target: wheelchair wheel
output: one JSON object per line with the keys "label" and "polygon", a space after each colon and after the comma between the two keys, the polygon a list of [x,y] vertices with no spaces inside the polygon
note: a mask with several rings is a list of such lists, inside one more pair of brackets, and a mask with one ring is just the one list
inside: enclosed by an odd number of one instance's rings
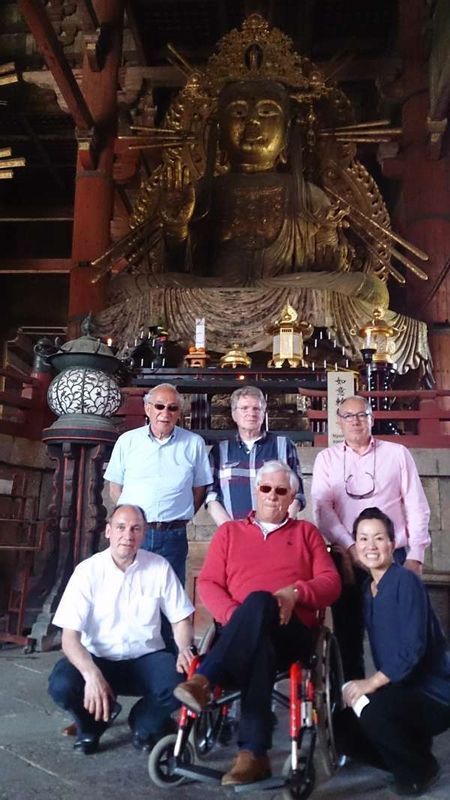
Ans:
{"label": "wheelchair wheel", "polygon": [[[177,738],[177,734],[171,734],[160,739],[152,750],[149,756],[148,767],[149,776],[153,783],[160,788],[166,789],[180,785],[187,780],[185,777],[172,774],[172,770],[174,766],[175,760],[173,753],[175,744]],[[189,742],[185,742],[184,748],[180,760],[183,765],[194,763],[195,759],[194,750],[192,746]]]}
{"label": "wheelchair wheel", "polygon": [[334,635],[328,629],[324,628],[320,632],[316,649],[317,660],[313,672],[313,680],[315,688],[315,701],[318,718],[316,752],[325,778],[331,777],[338,768],[340,759],[336,747],[333,728],[333,715],[343,707],[342,694],[343,674],[342,663],[338,644]]}
{"label": "wheelchair wheel", "polygon": [[309,797],[313,790],[315,785],[315,773],[313,765],[307,770],[306,762],[306,758],[300,757],[299,762],[299,768],[294,775],[292,770],[291,759],[289,755],[284,764],[282,770],[282,776],[288,778],[288,782],[282,791],[282,800],[305,800]]}

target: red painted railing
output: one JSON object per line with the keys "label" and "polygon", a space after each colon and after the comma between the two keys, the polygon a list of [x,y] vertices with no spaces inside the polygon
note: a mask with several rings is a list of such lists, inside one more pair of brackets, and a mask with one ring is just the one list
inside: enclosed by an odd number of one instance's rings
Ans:
{"label": "red painted railing", "polygon": [[0,434],[23,437],[33,440],[39,440],[43,429],[52,416],[46,401],[46,396],[49,379],[43,380],[37,376],[26,374],[11,366],[0,367],[0,378],[5,378],[6,389],[0,392]]}
{"label": "red painted railing", "polygon": [[[391,422],[398,430],[399,436],[377,433],[378,438],[389,440],[398,440],[407,447],[428,448],[450,448],[450,390],[385,390],[370,392],[358,392],[363,397],[373,399],[380,404],[384,400],[391,406],[389,410],[374,410],[374,422]],[[308,399],[306,413],[313,431],[315,446],[328,446],[327,430],[328,412],[326,408],[327,391],[301,389],[299,394]]]}
{"label": "red painted railing", "polygon": [[[398,435],[377,434],[378,438],[402,442],[407,447],[426,448],[434,447],[450,449],[450,391],[444,390],[396,390],[398,391],[358,392],[362,396],[379,402],[387,400],[391,408],[374,412],[375,422],[391,422],[398,430]],[[308,420],[314,446],[327,446],[328,442],[327,432],[328,414],[326,407],[327,399],[327,391],[300,388],[298,393],[307,400],[305,413]],[[144,421],[142,400],[147,388],[138,387],[122,388],[123,403],[118,413],[120,420],[120,430],[126,430],[142,425]],[[183,391],[182,386],[178,385],[179,391]],[[280,386],[278,393],[284,391]]]}
{"label": "red painted railing", "polygon": [[[375,410],[375,422],[392,422],[398,430],[399,436],[377,433],[378,437],[388,440],[395,439],[409,447],[428,448],[435,447],[450,448],[450,390],[394,390],[374,392],[359,392],[361,396],[390,405],[390,410]],[[7,434],[36,440],[40,440],[42,429],[49,424],[51,416],[46,400],[46,394],[49,378],[38,374],[28,376],[13,367],[0,368],[0,376],[7,380],[7,389],[0,392],[0,434]],[[327,446],[327,392],[322,390],[299,388],[299,393],[305,400],[305,410],[302,417],[309,421],[309,432],[302,438],[308,438],[316,446]],[[122,389],[123,402],[117,416],[119,432],[137,427],[144,423],[143,396],[149,387],[127,387]],[[269,389],[278,394],[283,393],[283,385]],[[189,393],[192,406],[197,401],[191,387]],[[207,439],[208,430],[199,430]],[[183,392],[183,387],[178,384],[179,391]],[[269,427],[274,427],[270,418]]]}

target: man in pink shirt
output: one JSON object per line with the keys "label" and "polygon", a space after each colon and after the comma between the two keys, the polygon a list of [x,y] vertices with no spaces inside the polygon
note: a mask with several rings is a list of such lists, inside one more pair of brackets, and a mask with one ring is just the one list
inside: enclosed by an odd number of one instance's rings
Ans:
{"label": "man in pink shirt", "polygon": [[314,518],[318,527],[329,542],[340,547],[347,570],[348,580],[344,580],[343,594],[334,608],[335,631],[341,647],[346,680],[364,678],[362,601],[360,587],[367,573],[360,569],[356,556],[354,539],[351,534],[354,519],[368,506],[377,506],[393,520],[395,532],[395,560],[420,575],[426,547],[431,543],[428,530],[430,511],[414,461],[408,450],[400,444],[374,439],[371,434],[373,420],[371,407],[363,397],[348,397],[338,408],[338,421],[344,436],[344,442],[321,451],[315,459],[311,490]]}
{"label": "man in pink shirt", "polygon": [[239,752],[233,766],[222,778],[222,785],[239,785],[264,779],[270,775],[270,764],[267,753],[271,745],[271,692],[277,668],[285,668],[293,661],[309,654],[312,642],[311,628],[317,625],[317,610],[325,608],[338,597],[340,589],[339,577],[319,532],[312,523],[290,519],[287,511],[299,487],[298,477],[284,462],[268,461],[258,470],[255,481],[256,509],[246,519],[226,522],[218,528],[213,538],[197,583],[203,603],[223,627],[217,642],[204,659],[197,674],[190,680],[179,685],[174,693],[179,700],[198,714],[207,703],[214,684],[232,683],[242,689],[238,745]]}

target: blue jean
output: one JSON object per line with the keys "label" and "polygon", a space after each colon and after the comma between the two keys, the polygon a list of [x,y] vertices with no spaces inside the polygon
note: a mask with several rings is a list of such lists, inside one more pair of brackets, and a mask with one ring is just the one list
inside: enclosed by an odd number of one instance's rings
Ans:
{"label": "blue jean", "polygon": [[[129,723],[132,730],[144,738],[162,734],[172,712],[180,705],[173,695],[173,689],[182,679],[182,675],[176,671],[174,656],[163,649],[134,659],[115,661],[91,656],[116,695],[139,696],[140,698],[132,708],[129,715]],[[78,733],[92,733],[100,736],[106,727],[103,722],[96,722],[93,716],[83,707],[85,682],[80,672],[64,657],[56,663],[50,676],[48,690],[50,695],[57,705],[70,712],[76,723]]]}
{"label": "blue jean", "polygon": [[166,558],[172,567],[183,586],[185,585],[186,571],[186,560],[188,552],[188,547],[186,531],[186,525],[181,523],[180,527],[168,530],[159,530],[148,526],[145,536],[142,549],[153,552]]}

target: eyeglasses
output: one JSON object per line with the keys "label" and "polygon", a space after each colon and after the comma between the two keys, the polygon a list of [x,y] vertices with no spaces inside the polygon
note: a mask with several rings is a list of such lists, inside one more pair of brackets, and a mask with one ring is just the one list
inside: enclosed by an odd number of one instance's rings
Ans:
{"label": "eyeglasses", "polygon": [[254,406],[236,406],[235,409],[236,411],[245,412],[251,412],[264,413],[265,409],[263,407],[259,406],[258,407]]}
{"label": "eyeglasses", "polygon": [[346,446],[344,446],[344,486],[347,496],[353,499],[364,499],[373,495],[375,491],[376,457],[376,445],[374,441],[373,446],[373,472],[364,471],[364,475],[370,479],[371,483],[371,488],[362,493],[358,493],[350,491],[349,486],[349,482],[353,479],[353,475],[349,474],[346,478]]}
{"label": "eyeglasses", "polygon": [[149,404],[153,405],[156,410],[161,411],[165,410],[166,409],[171,413],[175,413],[179,410],[179,406],[177,404],[173,403],[166,404],[162,403],[149,401]]}
{"label": "eyeglasses", "polygon": [[371,411],[369,410],[355,413],[350,412],[342,414],[338,411],[338,416],[345,421],[349,421],[357,419],[357,420],[362,421],[369,416],[371,416]]}
{"label": "eyeglasses", "polygon": [[257,487],[263,494],[268,494],[272,491],[275,491],[276,495],[281,496],[286,496],[289,490],[285,487],[273,487],[269,485],[260,485]]}
{"label": "eyeglasses", "polygon": [[371,488],[367,492],[358,494],[358,493],[351,492],[348,488],[348,482],[353,479],[353,475],[349,475],[345,480],[345,491],[348,496],[353,499],[364,499],[372,496],[375,490],[375,476],[368,472],[363,473],[368,476],[372,483]]}

